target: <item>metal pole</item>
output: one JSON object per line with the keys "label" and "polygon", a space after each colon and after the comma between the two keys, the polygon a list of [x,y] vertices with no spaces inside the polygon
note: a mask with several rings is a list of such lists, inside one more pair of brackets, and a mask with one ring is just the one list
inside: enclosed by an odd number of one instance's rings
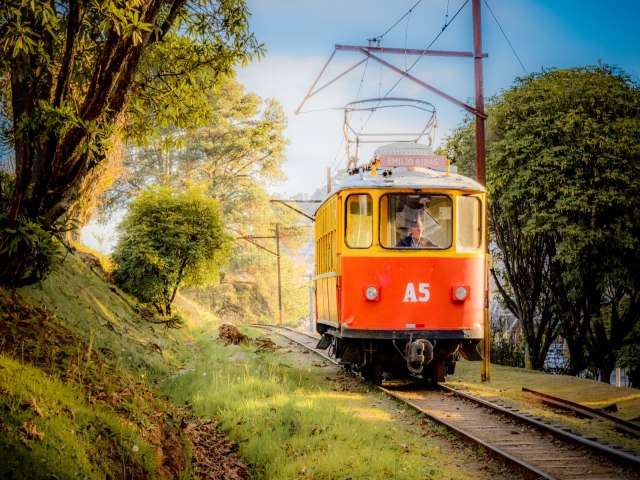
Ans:
{"label": "metal pole", "polygon": [[[473,0],[473,27],[474,49],[475,96],[475,109],[484,115],[483,75],[482,52],[481,17],[480,0]],[[483,185],[486,183],[485,164],[485,139],[484,116],[476,115],[476,150],[477,158],[476,163],[477,177],[477,181]]]}
{"label": "metal pole", "polygon": [[314,332],[314,290],[313,277],[311,274],[309,277],[310,284],[309,282],[309,332]]}
{"label": "metal pole", "polygon": [[[476,115],[475,119],[476,127],[476,171],[477,181],[484,186],[486,182],[485,161],[485,125],[483,85],[482,46],[481,21],[481,9],[480,0],[472,0],[474,56],[475,96],[475,110],[484,115]],[[489,305],[490,299],[488,261],[488,232],[487,217],[485,214],[485,242],[486,246],[485,277],[485,301],[483,331],[483,360],[481,366],[481,381],[485,382],[490,380],[490,326]]]}
{"label": "metal pole", "polygon": [[282,303],[281,280],[281,263],[280,258],[279,235],[279,225],[280,224],[276,223],[275,228],[276,250],[277,259],[278,279],[278,295],[279,317],[279,325],[282,325],[283,315]]}

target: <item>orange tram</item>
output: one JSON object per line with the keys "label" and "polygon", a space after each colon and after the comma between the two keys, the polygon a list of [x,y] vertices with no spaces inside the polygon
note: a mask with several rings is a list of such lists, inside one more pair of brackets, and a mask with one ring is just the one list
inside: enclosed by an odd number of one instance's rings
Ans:
{"label": "orange tram", "polygon": [[433,155],[429,147],[416,144],[399,143],[379,147],[370,166],[353,174],[329,193],[315,213],[315,273],[316,331],[322,335],[317,348],[325,349],[343,365],[361,374],[366,379],[380,385],[384,375],[419,378],[427,382],[444,382],[445,374],[453,374],[459,354],[467,360],[483,360],[477,348],[482,339],[486,297],[485,189],[474,180],[454,173],[445,157]]}

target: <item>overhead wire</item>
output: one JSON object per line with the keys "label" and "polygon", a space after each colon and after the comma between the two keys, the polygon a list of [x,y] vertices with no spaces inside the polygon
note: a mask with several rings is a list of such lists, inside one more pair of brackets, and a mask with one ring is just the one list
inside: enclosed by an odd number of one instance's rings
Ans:
{"label": "overhead wire", "polygon": [[407,54],[406,54],[408,38],[409,23],[410,21],[411,16],[410,14],[407,18],[407,22],[405,28],[405,37],[404,41],[405,53],[404,57],[405,63],[405,70],[407,67]]}
{"label": "overhead wire", "polygon": [[[360,93],[363,85],[366,74],[369,61],[369,58],[367,58],[360,82],[357,93],[356,94],[356,101],[359,100]],[[349,115],[349,120],[351,120],[353,113],[352,111]]]}
{"label": "overhead wire", "polygon": [[[467,4],[468,4],[469,0],[466,0],[453,16],[450,21],[446,22],[446,19],[444,25],[440,32],[436,36],[428,45],[427,47],[422,50],[427,51],[438,39],[446,29],[453,21]],[[399,78],[389,90],[384,97],[388,96],[396,87],[424,56],[424,53],[421,53],[408,69],[406,69],[404,75]]]}
{"label": "overhead wire", "polygon": [[486,0],[484,2],[499,28],[508,44],[515,56],[526,75],[529,75],[521,60],[510,41],[493,11]]}
{"label": "overhead wire", "polygon": [[[410,17],[413,10],[415,8],[423,1],[420,0],[412,6],[408,11],[381,35],[368,40],[371,41],[375,41],[382,42],[383,37],[399,24],[404,18],[407,18],[407,23],[405,29],[405,51],[407,44],[408,32]],[[382,79],[383,65],[381,64],[379,65],[380,71],[378,85],[378,97],[382,99]],[[361,133],[369,122],[376,108],[372,109],[364,122],[361,121],[360,128]],[[405,70],[406,68],[407,57],[405,53]],[[387,93],[385,97],[389,94]]]}
{"label": "overhead wire", "polygon": [[406,17],[411,14],[412,10],[419,5],[422,1],[423,0],[419,0],[401,17],[390,27],[382,34],[378,36],[374,37],[371,38],[370,41],[375,41],[382,40],[382,38],[394,28]]}
{"label": "overhead wire", "polygon": [[345,154],[344,151],[342,157],[339,157],[340,152],[343,150],[344,138],[344,136],[341,140],[335,155],[334,159],[329,168],[332,169],[336,166],[343,160]]}
{"label": "overhead wire", "polygon": [[[447,5],[444,24],[441,30],[424,50],[428,50],[433,45],[469,2],[469,0],[465,0],[450,20],[448,20],[449,12],[449,0],[448,0]],[[369,39],[370,42],[376,41],[379,42],[405,18],[411,15],[412,12],[423,0],[418,0],[413,6],[382,34]],[[381,98],[387,98],[389,95],[422,58],[425,55],[422,52],[409,68],[406,68],[406,55],[405,58],[405,74],[399,78],[383,97],[379,96]],[[360,132],[364,129],[370,120],[376,108],[373,108],[369,114],[365,122],[361,126]],[[342,139],[340,145],[330,169],[334,167],[339,157],[338,153],[344,143],[344,139]],[[367,68],[366,67],[358,89],[358,95],[359,95]],[[408,29],[409,19],[405,31],[405,49],[408,33]],[[344,151],[340,161],[348,154]],[[381,86],[381,78],[380,76],[379,90]],[[381,76],[382,74],[382,65],[381,67]]]}
{"label": "overhead wire", "polygon": [[[444,24],[440,32],[436,36],[428,45],[424,50],[428,50],[438,39],[446,29],[455,19],[466,5],[468,4],[469,0],[465,0],[465,1],[456,12],[453,16],[450,21],[447,21],[449,12],[449,0],[447,3],[447,7]],[[388,96],[414,67],[421,59],[425,55],[422,52],[407,70],[405,63],[405,75],[399,78],[383,97],[380,94],[379,97],[384,98],[388,97]],[[384,33],[378,37],[374,37],[373,40],[380,39],[395,27],[401,20],[410,15],[413,9],[421,2],[419,1]],[[367,119],[361,127],[361,131],[367,125],[375,110],[373,108]],[[406,55],[405,57],[405,61],[406,63]]]}
{"label": "overhead wire", "polygon": [[446,28],[448,18],[449,10],[450,0],[447,0],[447,4],[443,29]]}

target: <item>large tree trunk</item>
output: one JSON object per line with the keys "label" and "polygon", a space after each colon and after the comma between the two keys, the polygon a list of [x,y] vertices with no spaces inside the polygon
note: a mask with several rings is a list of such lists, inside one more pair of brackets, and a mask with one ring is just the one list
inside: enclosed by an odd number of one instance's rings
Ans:
{"label": "large tree trunk", "polygon": [[[40,238],[34,245],[33,238],[20,233],[19,227],[28,223],[40,225],[44,232],[55,233],[59,219],[70,210],[79,197],[83,181],[92,169],[104,161],[107,151],[97,141],[96,135],[108,136],[110,130],[126,107],[134,77],[144,50],[150,42],[157,40],[156,31],[142,32],[143,41],[136,44],[131,36],[121,36],[112,29],[102,47],[85,101],[76,111],[77,121],[67,130],[46,123],[41,117],[44,113],[37,102],[44,102],[55,111],[66,99],[73,55],[81,14],[81,2],[70,1],[64,51],[60,59],[63,63],[54,83],[50,69],[41,69],[36,55],[24,55],[20,59],[22,69],[13,69],[11,76],[11,99],[15,137],[14,145],[16,168],[15,186],[6,217],[2,226],[15,232],[13,239],[8,233],[0,239],[0,266],[0,284],[14,287],[38,281],[41,275],[33,262],[47,238]],[[153,25],[164,0],[153,0],[140,7],[140,19]],[[39,34],[47,53],[52,57],[54,40],[51,33],[42,25]],[[171,11],[174,16],[167,19],[172,22],[185,0],[174,0]],[[6,247],[17,239],[21,242],[16,251],[8,252]],[[25,9],[25,22],[38,25],[30,17],[30,9]],[[95,125],[96,131],[90,132],[84,125]],[[171,26],[162,25],[164,32]]]}
{"label": "large tree trunk", "polygon": [[528,236],[522,233],[522,227],[519,223],[518,215],[513,212],[510,220],[501,219],[500,207],[495,200],[489,209],[490,218],[495,240],[502,254],[504,275],[507,281],[505,286],[498,274],[493,268],[491,272],[497,287],[507,307],[522,324],[525,343],[525,368],[538,370],[542,369],[549,347],[558,335],[560,327],[560,319],[553,314],[551,296],[547,283],[549,265],[548,250],[544,237],[537,235]]}

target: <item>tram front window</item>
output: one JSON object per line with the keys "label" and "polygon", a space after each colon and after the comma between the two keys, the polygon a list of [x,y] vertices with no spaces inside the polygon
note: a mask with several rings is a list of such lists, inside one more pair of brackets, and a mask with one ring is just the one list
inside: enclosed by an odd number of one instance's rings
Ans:
{"label": "tram front window", "polygon": [[367,194],[354,194],[347,197],[346,220],[346,244],[351,248],[368,248],[372,245],[373,217],[372,198]]}
{"label": "tram front window", "polygon": [[456,244],[458,250],[479,250],[482,245],[482,206],[480,197],[469,195],[464,195],[457,198],[457,240]]}
{"label": "tram front window", "polygon": [[388,194],[381,197],[380,212],[381,216],[380,229],[380,241],[382,246],[388,248],[410,249],[414,248],[423,249],[445,249],[451,247],[452,231],[452,203],[451,198],[445,195],[413,194]]}

